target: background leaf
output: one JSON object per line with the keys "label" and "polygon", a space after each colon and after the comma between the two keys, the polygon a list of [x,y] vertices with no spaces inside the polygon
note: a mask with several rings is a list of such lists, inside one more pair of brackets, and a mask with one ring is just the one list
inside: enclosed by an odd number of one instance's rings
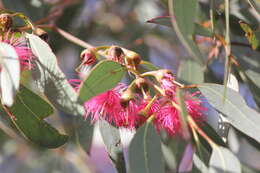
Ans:
{"label": "background leaf", "polygon": [[195,25],[194,26],[195,19],[197,15],[198,1],[196,0],[169,0],[169,11],[171,15],[172,16],[173,16],[172,20],[172,24],[180,40],[183,44],[192,57],[196,59],[199,63],[203,64],[203,61],[202,56],[199,49],[193,40],[193,37]]}
{"label": "background leaf", "polygon": [[185,82],[189,84],[196,84],[203,83],[204,79],[204,75],[203,68],[201,65],[194,61],[190,59],[183,61],[179,67],[178,72],[178,77],[180,80]]}
{"label": "background leaf", "polygon": [[[159,17],[158,17],[151,19],[146,22],[151,23],[162,25],[169,27],[172,27],[171,18],[170,16],[161,16]],[[197,23],[195,23],[194,34],[197,35],[208,37],[211,37],[212,35],[211,31],[207,28],[206,28],[201,25]]]}
{"label": "background leaf", "polygon": [[233,153],[227,149],[223,147],[219,147],[215,146],[217,147],[213,147],[213,151],[211,156],[209,166],[210,166],[209,171],[211,173],[240,173],[241,171],[241,166],[239,161]]}
{"label": "background leaf", "polygon": [[130,144],[129,149],[129,163],[130,171],[133,173],[161,173],[165,172],[164,169],[164,165],[162,159],[162,155],[160,138],[152,125],[153,124],[147,123],[142,126],[142,127],[138,129],[135,135]]}
{"label": "background leaf", "polygon": [[260,142],[260,135],[257,134],[256,131],[260,131],[260,126],[259,128],[260,120],[260,114],[254,110],[248,107],[242,97],[238,93],[231,89],[227,88],[225,101],[223,103],[223,100],[224,86],[216,84],[203,84],[198,87],[202,93],[207,99],[211,105],[224,115],[226,116],[226,117],[233,126],[247,135],[251,137],[257,141]]}
{"label": "background leaf", "polygon": [[113,162],[114,163],[116,168],[119,173],[123,173],[126,172],[125,162],[124,160],[123,149],[120,136],[119,131],[116,127],[114,127],[104,120],[100,120],[99,123],[100,131],[105,145],[108,153],[109,153],[110,158]]}

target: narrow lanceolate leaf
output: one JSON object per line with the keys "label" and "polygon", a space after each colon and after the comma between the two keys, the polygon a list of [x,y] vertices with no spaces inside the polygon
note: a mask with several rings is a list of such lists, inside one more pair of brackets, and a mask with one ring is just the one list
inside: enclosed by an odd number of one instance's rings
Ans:
{"label": "narrow lanceolate leaf", "polygon": [[[24,97],[22,93],[20,96],[19,92],[16,97],[15,103],[13,105],[9,110],[10,114],[12,114],[11,120],[15,125],[20,132],[27,138],[34,143],[40,146],[50,148],[55,148],[60,146],[64,144],[67,140],[67,136],[65,135],[60,134],[57,130],[44,121],[43,122],[42,117],[47,116],[41,113],[43,112],[37,110],[36,108],[31,108],[31,105],[27,105],[24,103],[28,103],[30,98],[26,97]],[[36,106],[40,108],[40,105]]]}
{"label": "narrow lanceolate leaf", "polygon": [[130,144],[129,149],[129,162],[130,172],[135,173],[164,173],[164,165],[162,159],[162,155],[160,138],[151,123],[147,123],[141,127],[136,133]]}
{"label": "narrow lanceolate leaf", "polygon": [[11,45],[4,43],[0,43],[0,68],[1,66],[0,76],[1,97],[2,104],[3,104],[10,107],[13,104],[15,95],[19,87],[20,81],[20,64],[18,56],[15,50]]}
{"label": "narrow lanceolate leaf", "polygon": [[[171,18],[170,16],[161,16],[159,17],[158,17],[151,19],[146,22],[151,23],[162,25],[169,27],[172,27]],[[211,37],[212,35],[211,31],[208,28],[204,27],[201,25],[197,23],[193,24],[195,25],[194,32],[195,35],[199,35],[207,37]]]}
{"label": "narrow lanceolate leaf", "polygon": [[[225,43],[226,41],[225,50],[225,66],[224,79],[223,84],[224,82],[225,89],[223,94],[226,95],[226,90],[228,79],[228,77],[230,73],[231,67],[230,58],[231,52],[230,35],[230,4],[229,0],[225,0],[225,30],[226,28],[225,35]],[[225,97],[224,98],[225,100]]]}
{"label": "narrow lanceolate leaf", "polygon": [[219,147],[215,146],[217,147],[213,147],[213,151],[210,159],[209,166],[210,166],[209,171],[211,173],[241,173],[241,166],[239,161],[233,153],[229,150],[223,147]]}
{"label": "narrow lanceolate leaf", "polygon": [[110,158],[113,162],[118,172],[118,173],[122,173],[126,172],[125,162],[124,160],[123,149],[120,136],[119,130],[111,125],[106,121],[104,120],[100,120],[99,124],[101,135],[103,139],[103,141],[106,147],[106,149],[109,154]]}
{"label": "narrow lanceolate leaf", "polygon": [[47,97],[54,106],[63,111],[70,114],[77,115],[84,115],[84,109],[79,103],[78,99],[78,95],[68,82],[64,74],[59,67],[57,61],[56,57],[50,48],[47,43],[40,39],[39,37],[32,34],[27,34],[27,38],[29,39],[30,45],[34,55],[36,56],[35,61],[34,59],[35,66],[32,71],[33,76],[38,87]]}
{"label": "narrow lanceolate leaf", "polygon": [[196,84],[203,83],[204,79],[204,75],[203,68],[201,65],[196,62],[192,60],[188,59],[188,60],[182,62],[180,66],[179,65],[178,74],[178,78],[183,81],[188,83],[189,84]]}
{"label": "narrow lanceolate leaf", "polygon": [[253,31],[249,25],[242,21],[239,22],[239,23],[241,27],[245,33],[245,35],[248,41],[251,45],[253,50],[256,50],[257,49],[259,45],[259,41],[256,36],[255,32]]}
{"label": "narrow lanceolate leaf", "polygon": [[208,173],[208,168],[204,162],[195,154],[194,153],[193,160],[193,167],[192,171],[195,173]]}
{"label": "narrow lanceolate leaf", "polygon": [[256,10],[258,13],[259,15],[260,13],[260,5],[259,1],[255,0],[247,0],[249,4],[250,4],[252,8]]}
{"label": "narrow lanceolate leaf", "polygon": [[94,129],[94,125],[90,123],[90,119],[84,120],[84,117],[78,116],[77,117],[73,117],[73,122],[75,130],[76,137],[76,141],[85,152],[89,154],[92,142]]}
{"label": "narrow lanceolate leaf", "polygon": [[182,129],[183,136],[186,140],[190,139],[190,135],[187,123],[187,117],[189,116],[188,113],[185,102],[184,98],[184,94],[182,90],[181,89],[177,89],[176,93],[177,99],[177,101],[180,107],[180,114],[181,112],[180,121]]}
{"label": "narrow lanceolate leaf", "polygon": [[121,81],[126,71],[124,67],[118,63],[113,61],[104,60],[97,64],[92,70],[83,82],[80,88],[80,94],[79,96],[82,101],[86,101],[93,97],[114,87]]}
{"label": "narrow lanceolate leaf", "polygon": [[199,49],[195,43],[193,39],[193,37],[195,26],[194,22],[197,15],[198,0],[169,0],[169,11],[172,17],[172,24],[179,38],[192,57],[196,59],[199,63],[203,64],[203,59]]}
{"label": "narrow lanceolate leaf", "polygon": [[239,93],[231,89],[227,88],[226,93],[226,98],[223,102],[224,85],[212,84],[203,84],[198,87],[202,93],[207,99],[212,106],[224,115],[225,115],[229,122],[236,128],[257,141],[260,143],[260,134],[259,134],[255,132],[260,131],[260,114],[254,110],[248,107],[243,99],[239,94]]}

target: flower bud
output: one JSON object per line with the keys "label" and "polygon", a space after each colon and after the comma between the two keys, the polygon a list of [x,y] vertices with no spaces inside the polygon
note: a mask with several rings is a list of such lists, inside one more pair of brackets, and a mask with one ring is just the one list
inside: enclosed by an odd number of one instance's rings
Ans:
{"label": "flower bud", "polygon": [[49,37],[47,32],[40,28],[36,28],[34,31],[34,34],[38,36],[43,40],[47,42]]}
{"label": "flower bud", "polygon": [[126,53],[126,65],[127,65],[134,68],[135,70],[140,63],[141,61],[141,59],[140,55],[132,51],[128,50]]}
{"label": "flower bud", "polygon": [[128,106],[130,100],[134,99],[134,96],[132,91],[130,91],[132,90],[128,88],[127,90],[123,92],[121,96],[120,101],[121,106],[125,108],[126,107]]}
{"label": "flower bud", "polygon": [[119,47],[115,46],[111,46],[111,47],[108,52],[109,56],[109,59],[120,63],[122,64],[124,61],[124,51]]}
{"label": "flower bud", "polygon": [[149,90],[149,86],[144,78],[140,77],[136,79],[135,82],[135,88],[136,92],[141,92],[141,88],[142,89],[146,92]]}
{"label": "flower bud", "polygon": [[81,55],[80,55],[82,63],[85,65],[91,65],[95,63],[97,61],[96,56],[94,50],[90,49],[84,49],[86,50],[82,51]]}
{"label": "flower bud", "polygon": [[162,79],[166,78],[170,80],[174,80],[173,74],[170,70],[166,69],[163,69],[155,71],[154,75],[157,81],[160,82],[162,81]]}
{"label": "flower bud", "polygon": [[10,14],[4,13],[0,15],[0,25],[1,31],[5,32],[9,30],[12,26],[13,25],[12,16],[11,18]]}

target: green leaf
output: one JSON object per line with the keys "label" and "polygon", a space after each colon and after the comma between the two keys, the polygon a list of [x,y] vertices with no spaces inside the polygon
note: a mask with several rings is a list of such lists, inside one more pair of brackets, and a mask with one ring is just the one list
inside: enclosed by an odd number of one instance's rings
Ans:
{"label": "green leaf", "polygon": [[172,17],[173,15],[172,24],[180,40],[188,51],[191,56],[196,59],[199,63],[203,64],[203,59],[200,51],[193,39],[194,29],[195,31],[195,26],[194,22],[197,15],[198,0],[169,0],[169,11],[171,15]]}
{"label": "green leaf", "polygon": [[140,66],[146,70],[142,70],[146,72],[147,71],[153,71],[158,70],[158,67],[157,67],[148,61],[146,61],[142,60],[140,65],[142,65]]}
{"label": "green leaf", "polygon": [[189,131],[190,132],[188,128],[187,121],[188,113],[184,98],[184,94],[182,90],[181,89],[177,89],[176,93],[177,99],[177,101],[180,106],[180,114],[181,112],[180,121],[182,129],[183,136],[186,140],[190,139],[190,135]]}
{"label": "green leaf", "polygon": [[39,96],[22,85],[21,84],[20,89],[18,95],[18,96],[22,98],[22,102],[24,106],[29,108],[32,112],[37,112],[37,116],[41,119],[43,119],[47,117],[54,112],[52,106],[44,100]]}
{"label": "green leaf", "polygon": [[[204,123],[200,125],[199,126],[208,137],[209,135],[211,139],[217,144],[221,146],[226,147],[226,144],[225,143],[215,130],[208,124],[206,123]],[[205,143],[207,143],[207,142],[203,137],[199,135],[201,143],[203,143],[204,146],[207,147]],[[210,151],[212,150],[207,150]],[[210,147],[209,145],[208,147]]]}
{"label": "green leaf", "polygon": [[259,41],[256,36],[255,32],[253,31],[249,25],[242,21],[239,22],[239,23],[241,27],[245,33],[245,35],[248,41],[251,45],[253,50],[256,50],[259,46]]}
{"label": "green leaf", "polygon": [[[42,111],[37,111],[37,109],[33,108],[31,108],[31,105],[26,105],[25,103],[29,103],[28,101],[29,97],[24,97],[24,94],[20,95],[20,93],[18,93],[14,104],[9,110],[14,117],[10,119],[15,125],[20,132],[31,141],[36,144],[40,146],[50,148],[54,148],[58,147],[62,145],[67,141],[68,137],[65,135],[60,134],[57,130],[41,119],[47,114],[41,115]],[[39,105],[35,108],[37,108],[41,105]]]}
{"label": "green leaf", "polygon": [[50,48],[49,45],[40,38],[32,34],[25,34],[29,40],[31,48],[33,52],[36,57],[34,60],[35,66],[32,71],[32,74],[38,87],[40,91],[44,93],[52,104],[58,109],[73,115],[84,115],[84,110],[83,105],[79,104],[78,95],[68,82],[64,74],[59,67],[57,61],[56,57]]}
{"label": "green leaf", "polygon": [[93,135],[94,129],[94,125],[90,123],[90,119],[89,118],[86,120],[81,116],[76,116],[78,117],[73,117],[73,122],[75,130],[76,136],[76,140],[82,149],[87,153],[89,153],[92,142]]}
{"label": "green leaf", "polygon": [[213,33],[207,28],[201,25],[202,24],[195,23],[195,27],[194,31],[195,35],[198,35],[208,37],[212,37],[213,35]]}
{"label": "green leaf", "polygon": [[260,92],[260,88],[256,85],[257,81],[253,82],[248,75],[248,74],[245,73],[242,69],[238,68],[239,72],[240,75],[243,80],[249,87],[251,92],[252,92],[253,98],[254,98],[257,105],[260,106],[260,95],[258,93]]}
{"label": "green leaf", "polygon": [[[158,17],[151,19],[146,22],[151,23],[162,25],[169,27],[172,27],[171,18],[170,16],[161,16],[159,17]],[[207,37],[211,37],[212,35],[211,31],[207,28],[206,28],[201,25],[197,23],[195,23],[194,33],[195,35],[199,35]]]}
{"label": "green leaf", "polygon": [[251,6],[252,8],[256,10],[259,15],[260,13],[260,6],[259,1],[255,0],[248,0],[248,2]]}
{"label": "green leaf", "polygon": [[178,74],[178,78],[183,81],[188,83],[189,84],[196,84],[203,83],[204,79],[204,75],[203,68],[201,65],[194,61],[190,59],[187,60],[182,62],[180,66],[179,65]]}
{"label": "green leaf", "polygon": [[125,73],[125,68],[117,62],[106,60],[99,62],[92,70],[82,84],[79,91],[80,95],[79,96],[82,101],[86,101],[99,94],[113,88],[114,87],[121,81]]}
{"label": "green leaf", "polygon": [[242,97],[235,91],[231,89],[227,88],[226,94],[226,98],[223,103],[223,99],[224,87],[223,85],[213,84],[203,84],[198,87],[202,93],[207,99],[212,106],[220,112],[224,114],[231,124],[236,128],[257,141],[260,142],[260,134],[255,133],[260,130],[260,114],[254,110],[248,107]]}
{"label": "green leaf", "polygon": [[183,154],[185,150],[185,146],[189,143],[181,137],[177,137],[177,136],[175,137],[167,140],[165,144],[163,142],[162,145],[162,151],[163,157],[165,161],[166,166],[169,167],[170,171],[175,172],[177,172],[179,164],[180,164]]}
{"label": "green leaf", "polygon": [[160,138],[151,123],[147,123],[142,126],[142,127],[138,129],[135,135],[130,144],[129,149],[129,162],[130,172],[135,173],[164,173],[164,165],[162,159],[162,155]]}
{"label": "green leaf", "polygon": [[111,125],[106,121],[104,120],[100,120],[99,123],[101,135],[103,139],[103,141],[106,147],[106,149],[109,154],[110,158],[113,162],[115,165],[115,166],[119,173],[125,173],[126,171],[125,162],[124,160],[123,149],[119,132],[119,130]]}
{"label": "green leaf", "polygon": [[241,166],[239,161],[233,153],[229,150],[223,147],[221,147],[215,146],[214,148],[213,146],[213,151],[210,159],[209,166],[210,166],[209,171],[211,173],[239,173],[243,170],[241,170]]}
{"label": "green leaf", "polygon": [[204,162],[195,154],[194,153],[193,160],[193,170],[191,170],[195,173],[208,173],[208,168]]}

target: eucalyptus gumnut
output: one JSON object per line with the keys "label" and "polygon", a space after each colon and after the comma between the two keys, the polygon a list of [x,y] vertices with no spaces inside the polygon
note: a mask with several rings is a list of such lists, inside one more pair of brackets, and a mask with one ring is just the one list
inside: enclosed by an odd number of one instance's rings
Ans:
{"label": "eucalyptus gumnut", "polygon": [[13,23],[12,16],[11,18],[10,14],[4,13],[0,15],[0,27],[3,32],[6,32],[7,31],[12,27]]}
{"label": "eucalyptus gumnut", "polygon": [[140,64],[141,60],[141,59],[140,55],[132,51],[128,50],[126,52],[126,65],[131,66],[129,67],[134,67],[136,69],[139,64]]}
{"label": "eucalyptus gumnut", "polygon": [[120,103],[122,107],[126,108],[128,105],[130,100],[134,99],[134,96],[132,90],[128,88],[128,89],[123,92],[120,98]]}
{"label": "eucalyptus gumnut", "polygon": [[111,46],[109,50],[108,49],[109,59],[110,59],[117,62],[122,63],[123,63],[124,53],[124,52],[120,47],[116,46]]}
{"label": "eucalyptus gumnut", "polygon": [[159,82],[163,81],[161,80],[168,76],[172,76],[173,78],[173,73],[169,70],[165,69],[161,69],[161,70],[154,71],[154,76],[158,82]]}
{"label": "eucalyptus gumnut", "polygon": [[135,88],[136,92],[141,92],[141,88],[142,89],[146,92],[149,90],[149,86],[144,78],[140,77],[138,77],[135,81]]}
{"label": "eucalyptus gumnut", "polygon": [[97,61],[94,49],[86,49],[83,51],[82,52],[80,56],[81,60],[84,65],[89,65],[93,64]]}

